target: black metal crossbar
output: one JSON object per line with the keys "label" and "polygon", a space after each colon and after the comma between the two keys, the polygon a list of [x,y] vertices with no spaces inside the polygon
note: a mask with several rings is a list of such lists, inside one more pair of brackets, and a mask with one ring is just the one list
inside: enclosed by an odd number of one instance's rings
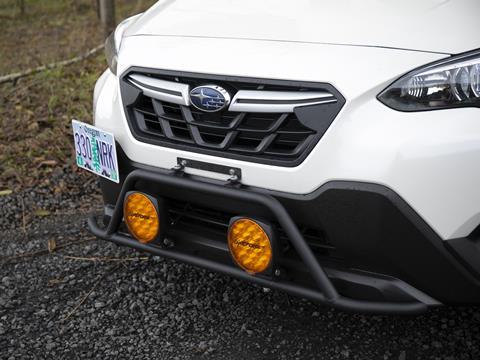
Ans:
{"label": "black metal crossbar", "polygon": [[[123,184],[122,189],[112,216],[106,228],[101,228],[95,217],[91,217],[88,222],[90,231],[96,236],[114,243],[127,246],[161,256],[171,258],[249,281],[265,287],[275,288],[337,308],[349,311],[382,314],[411,314],[422,313],[428,309],[428,305],[421,302],[382,302],[352,299],[340,295],[322,267],[294,222],[286,210],[278,200],[272,196],[246,189],[200,181],[183,176],[176,176],[171,173],[164,173],[141,170],[134,170],[128,175]],[[127,236],[117,233],[123,218],[123,200],[127,192],[133,190],[136,182],[141,180],[157,184],[160,192],[163,186],[202,193],[214,196],[220,196],[234,200],[253,203],[266,209],[272,214],[283,229],[300,258],[307,268],[313,279],[318,290],[311,289],[292,282],[285,281],[280,279],[270,279],[249,274],[239,268],[175,250],[175,248],[163,248],[141,243]]]}

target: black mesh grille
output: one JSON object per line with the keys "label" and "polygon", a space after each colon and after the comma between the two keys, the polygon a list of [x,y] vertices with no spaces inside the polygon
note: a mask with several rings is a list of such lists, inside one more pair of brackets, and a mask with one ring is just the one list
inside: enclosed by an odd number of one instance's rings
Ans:
{"label": "black mesh grille", "polygon": [[[245,113],[225,111],[210,113],[200,111],[195,108],[158,100],[145,95],[130,83],[125,75],[122,81],[122,91],[128,120],[133,133],[139,140],[155,144],[225,157],[237,158],[243,160],[286,166],[293,166],[299,164],[316,144],[325,131],[320,131],[314,126],[306,126],[299,113]],[[295,85],[284,85],[282,81],[270,84],[256,80],[251,82],[243,81],[227,81],[223,79],[187,77],[179,77],[172,75],[155,75],[147,74],[168,81],[177,81],[194,87],[212,82],[224,87],[233,95],[239,90],[249,90],[256,89],[282,91],[301,91],[318,90],[318,88]],[[332,117],[329,110],[328,114],[330,123],[343,104],[342,99],[335,106],[339,108]],[[318,122],[322,121],[322,113],[319,107]]]}
{"label": "black mesh grille", "polygon": [[248,154],[267,157],[296,158],[301,154],[307,144],[316,135],[314,131],[303,126],[293,114],[237,113],[226,112],[213,114],[194,111],[188,107],[157,100],[141,95],[137,104],[132,108],[134,119],[143,133],[168,141],[190,144],[231,153]]}
{"label": "black mesh grille", "polygon": [[[188,229],[193,226],[196,231],[202,232],[203,230],[215,231],[219,233],[218,241],[227,242],[227,232],[230,220],[235,215],[209,209],[191,204],[178,201],[169,200],[169,210],[171,225],[172,228]],[[327,239],[323,231],[310,227],[300,226],[299,229],[310,247],[316,255],[325,256],[330,256],[335,258],[339,258],[335,247]],[[281,245],[282,252],[285,253],[291,249],[290,243],[287,236],[278,223],[273,223],[274,227],[276,228]]]}

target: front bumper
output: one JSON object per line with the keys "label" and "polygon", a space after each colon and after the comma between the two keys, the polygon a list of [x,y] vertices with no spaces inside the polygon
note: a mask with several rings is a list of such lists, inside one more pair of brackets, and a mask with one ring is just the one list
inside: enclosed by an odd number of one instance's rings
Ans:
{"label": "front bumper", "polygon": [[[442,241],[428,225],[394,192],[382,186],[363,183],[343,182],[330,182],[308,195],[302,196],[275,192],[243,186],[239,187],[227,185],[218,181],[169,171],[164,171],[131,162],[120,149],[120,172],[125,175],[119,185],[101,179],[106,209],[106,229],[100,227],[95,219],[90,219],[89,227],[96,236],[113,242],[217,271],[268,287],[275,288],[339,308],[359,312],[382,313],[418,313],[441,303],[480,303],[480,284],[473,269],[469,269],[456,259],[464,257],[457,252],[455,257],[448,249],[448,243]],[[252,276],[235,266],[230,258],[226,244],[226,228],[222,228],[222,218],[236,215],[243,215],[267,219],[283,230],[284,238],[291,248],[280,255],[281,276]],[[186,220],[173,227],[167,236],[173,240],[174,247],[141,244],[122,231],[122,204],[126,191],[137,190],[168,199],[172,203],[188,204],[206,209],[201,216],[182,215]],[[455,243],[472,244],[474,239],[455,239]],[[307,228],[322,235],[313,238]]]}
{"label": "front bumper", "polygon": [[[446,56],[438,54],[357,47],[210,39],[185,39],[137,36],[123,39],[118,73],[120,78],[131,66],[205,74],[212,74],[240,78],[277,79],[295,81],[331,83],[348,101],[311,153],[300,165],[293,167],[273,166],[154,145],[136,140],[130,131],[120,90],[119,78],[107,71],[98,82],[95,93],[95,126],[113,134],[131,160],[157,168],[169,169],[175,166],[178,157],[242,169],[242,184],[292,194],[309,194],[328,182],[339,180],[374,183],[387,186],[404,199],[443,240],[468,236],[480,223],[480,196],[478,160],[480,156],[478,109],[470,108],[414,113],[403,113],[388,108],[377,100],[376,96],[395,79],[412,69]],[[246,55],[232,57],[225,61],[225,53]]]}

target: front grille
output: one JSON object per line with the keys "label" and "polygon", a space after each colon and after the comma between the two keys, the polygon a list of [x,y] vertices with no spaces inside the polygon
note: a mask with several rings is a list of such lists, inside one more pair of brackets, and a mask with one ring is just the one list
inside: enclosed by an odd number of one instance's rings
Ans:
{"label": "front grille", "polygon": [[[271,158],[275,157],[284,158],[297,158],[315,135],[314,131],[301,125],[294,114],[237,113],[226,112],[217,114],[205,113],[175,104],[157,100],[142,95],[133,111],[134,119],[142,132],[160,139],[180,143],[189,144],[234,154],[248,154]],[[190,123],[185,119],[194,119]]]}
{"label": "front grille", "polygon": [[328,127],[324,122],[331,123],[343,104],[343,98],[329,86],[328,90],[335,99],[335,104],[308,106],[315,111],[297,111],[285,113],[271,112],[235,112],[226,110],[214,113],[204,112],[192,107],[152,97],[151,94],[143,92],[129,80],[129,75],[136,74],[147,75],[151,78],[182,84],[188,84],[191,89],[197,86],[214,83],[225,88],[233,96],[240,90],[285,91],[307,93],[314,90],[325,90],[327,85],[302,84],[277,81],[252,81],[202,76],[176,76],[135,70],[122,77],[122,94],[128,121],[133,134],[139,140],[148,143],[190,151],[237,159],[283,166],[296,166],[305,158],[321,137]]}

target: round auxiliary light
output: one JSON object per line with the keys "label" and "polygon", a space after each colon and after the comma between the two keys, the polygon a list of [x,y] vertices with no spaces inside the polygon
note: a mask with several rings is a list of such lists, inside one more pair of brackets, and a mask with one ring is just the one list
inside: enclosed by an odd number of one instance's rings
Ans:
{"label": "round auxiliary light", "polygon": [[260,224],[248,218],[239,218],[233,220],[230,225],[228,233],[228,243],[230,251],[235,262],[243,269],[249,273],[253,274],[260,273],[269,268],[272,260],[272,246],[270,238]]}
{"label": "round auxiliary light", "polygon": [[146,195],[138,192],[134,192],[127,195],[124,202],[124,219],[129,231],[133,237],[142,243],[147,243],[155,240],[159,232],[160,224],[157,208],[151,199]]}

